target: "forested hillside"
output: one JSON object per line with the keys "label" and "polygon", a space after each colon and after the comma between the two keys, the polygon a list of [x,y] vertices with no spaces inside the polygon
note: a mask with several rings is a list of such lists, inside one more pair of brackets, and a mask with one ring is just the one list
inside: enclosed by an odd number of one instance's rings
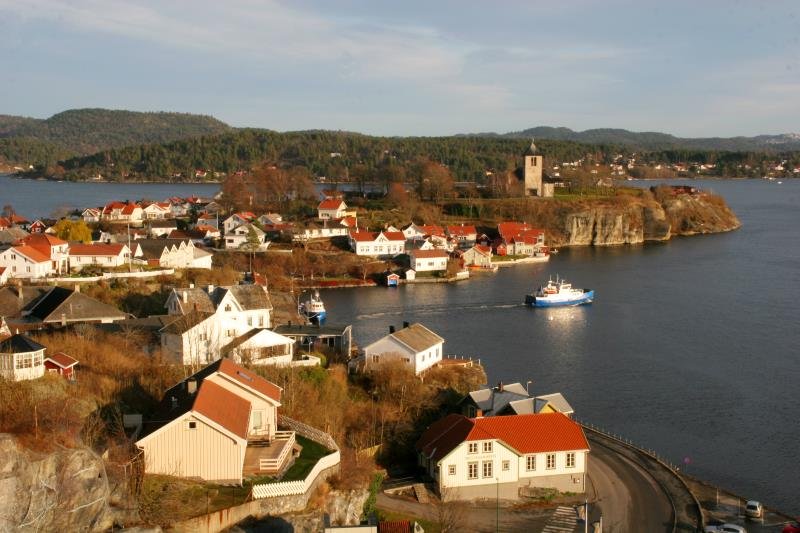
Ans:
{"label": "forested hillside", "polygon": [[[11,139],[23,138],[53,145],[73,155],[85,155],[112,148],[150,143],[163,143],[186,138],[223,133],[231,130],[230,126],[210,116],[179,113],[153,112],[140,112],[100,109],[78,109],[65,111],[43,120],[14,116],[0,115],[0,138]],[[10,161],[38,164],[42,161],[25,161],[14,158],[8,144],[4,142],[5,157]]]}

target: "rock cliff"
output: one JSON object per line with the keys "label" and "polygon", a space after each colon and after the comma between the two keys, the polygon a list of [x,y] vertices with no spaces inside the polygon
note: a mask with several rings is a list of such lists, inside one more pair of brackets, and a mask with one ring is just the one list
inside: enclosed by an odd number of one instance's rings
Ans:
{"label": "rock cliff", "polygon": [[130,505],[125,487],[110,481],[103,460],[89,449],[67,449],[46,455],[39,456],[22,448],[13,436],[0,433],[0,531],[105,531],[113,525],[137,520],[135,511],[126,510],[136,505]]}

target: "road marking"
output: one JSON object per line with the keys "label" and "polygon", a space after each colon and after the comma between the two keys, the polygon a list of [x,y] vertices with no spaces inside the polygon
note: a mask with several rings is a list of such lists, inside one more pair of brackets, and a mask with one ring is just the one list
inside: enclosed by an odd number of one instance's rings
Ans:
{"label": "road marking", "polygon": [[563,506],[559,506],[543,528],[542,533],[573,533],[577,523],[575,509],[571,507]]}

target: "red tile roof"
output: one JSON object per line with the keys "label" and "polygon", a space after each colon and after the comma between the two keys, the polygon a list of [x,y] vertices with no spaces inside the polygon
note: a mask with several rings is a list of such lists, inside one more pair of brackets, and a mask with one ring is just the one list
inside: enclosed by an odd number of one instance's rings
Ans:
{"label": "red tile roof", "polygon": [[124,206],[121,211],[121,214],[126,215],[131,215],[136,210],[134,209],[140,208],[140,206],[136,204],[130,203]]}
{"label": "red tile roof", "polygon": [[383,234],[388,240],[393,241],[405,241],[405,236],[402,232],[398,231],[393,232],[389,231],[384,231]]}
{"label": "red tile roof", "polygon": [[378,524],[378,533],[413,533],[413,528],[411,522],[407,520],[398,520],[394,521],[380,521]]}
{"label": "red tile roof", "polygon": [[50,258],[49,254],[47,255],[42,254],[40,251],[30,246],[22,244],[24,245],[18,245],[11,247],[14,251],[28,258],[37,263],[49,262]]}
{"label": "red tile roof", "polygon": [[475,245],[474,247],[478,253],[491,256],[491,247],[482,245]]}
{"label": "red tile roof", "polygon": [[2,229],[7,228],[11,226],[11,222],[7,218],[1,217],[0,218],[0,229]]}
{"label": "red tile roof", "polygon": [[69,250],[69,256],[119,256],[122,252],[125,245],[123,244],[108,244],[99,243],[95,244],[71,244]]}
{"label": "red tile roof", "polygon": [[369,242],[374,241],[378,234],[377,232],[361,231],[350,231],[350,237],[354,240],[358,242]]}
{"label": "red tile roof", "polygon": [[282,389],[273,383],[242,367],[227,359],[222,359],[218,371],[223,374],[233,379],[239,383],[275,400],[280,403]]}
{"label": "red tile roof", "polygon": [[412,253],[415,258],[434,258],[449,257],[448,253],[443,250],[434,249],[430,250],[414,250]]}
{"label": "red tile roof", "polygon": [[323,210],[336,210],[345,208],[344,202],[342,199],[334,198],[326,198],[318,204],[318,209]]}
{"label": "red tile roof", "polygon": [[78,363],[78,361],[72,357],[67,355],[62,352],[57,352],[52,354],[45,358],[45,360],[49,360],[60,367],[64,369],[70,368]]}
{"label": "red tile roof", "polygon": [[438,461],[464,441],[497,439],[521,454],[577,450],[589,450],[589,445],[581,426],[561,413],[540,413],[534,414],[489,417],[469,419],[461,415],[450,415],[434,424],[425,432],[417,443],[417,447],[426,455]]}
{"label": "red tile roof", "polygon": [[435,225],[422,225],[417,227],[426,235],[437,235],[444,236],[445,234],[444,230],[441,226]]}
{"label": "red tile roof", "polygon": [[527,223],[521,222],[502,222],[498,224],[498,231],[501,237],[507,240],[521,233],[522,231],[530,229]]}
{"label": "red tile roof", "polygon": [[477,235],[477,231],[475,226],[471,225],[456,225],[454,226],[447,226],[447,232],[452,236],[459,236],[464,237],[473,236]]}
{"label": "red tile roof", "polygon": [[32,234],[20,240],[20,243],[31,247],[37,250],[43,255],[45,255],[49,258],[51,254],[51,248],[54,246],[58,246],[67,244],[67,242],[52,235],[44,233],[38,233],[36,234]]}
{"label": "red tile roof", "polygon": [[246,439],[251,405],[249,401],[213,382],[205,380],[201,383],[192,410],[208,418],[241,438]]}

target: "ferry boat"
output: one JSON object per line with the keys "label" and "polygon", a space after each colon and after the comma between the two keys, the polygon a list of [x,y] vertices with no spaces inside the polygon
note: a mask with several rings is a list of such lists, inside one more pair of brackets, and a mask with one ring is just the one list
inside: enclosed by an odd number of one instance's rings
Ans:
{"label": "ferry boat", "polygon": [[589,289],[581,289],[573,288],[571,284],[562,279],[556,278],[556,280],[549,279],[546,285],[541,286],[531,294],[526,295],[525,300],[526,305],[538,307],[574,306],[591,303],[594,297],[594,291]]}
{"label": "ferry boat", "polygon": [[307,318],[309,322],[313,324],[322,325],[326,318],[326,311],[318,291],[314,291],[314,293],[310,295],[308,299],[300,303],[298,307],[298,312],[303,316]]}

